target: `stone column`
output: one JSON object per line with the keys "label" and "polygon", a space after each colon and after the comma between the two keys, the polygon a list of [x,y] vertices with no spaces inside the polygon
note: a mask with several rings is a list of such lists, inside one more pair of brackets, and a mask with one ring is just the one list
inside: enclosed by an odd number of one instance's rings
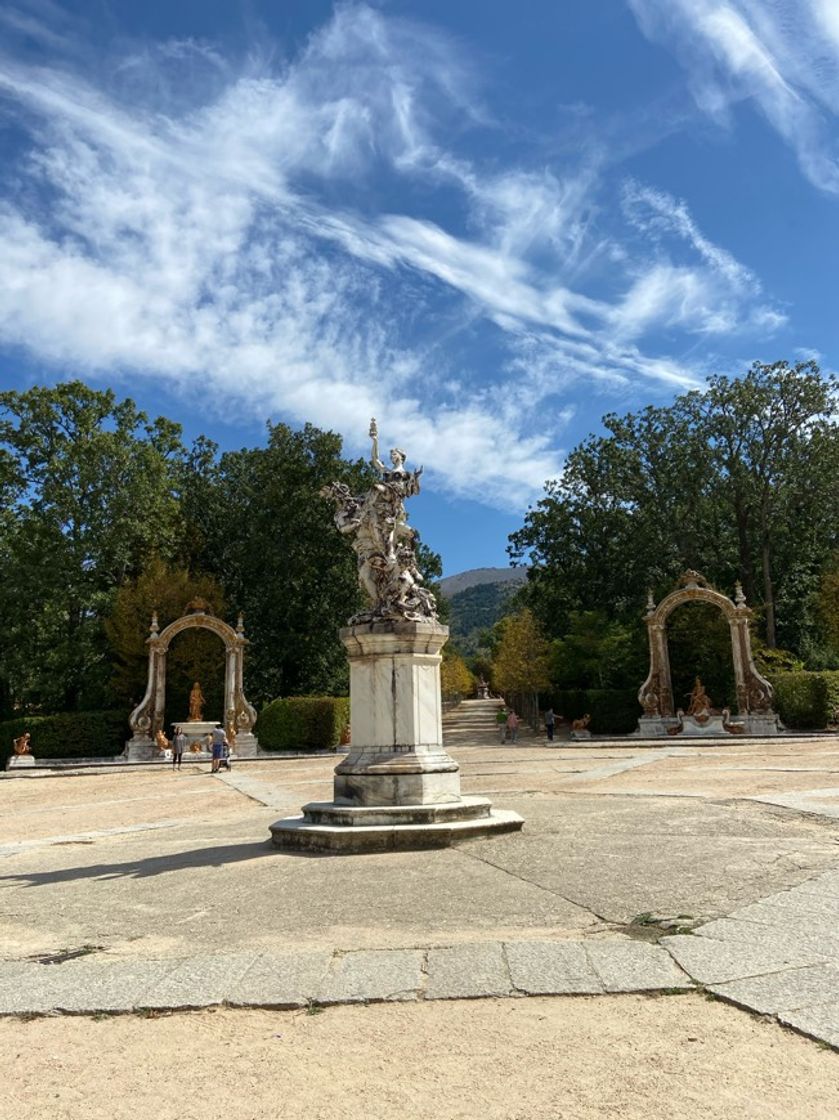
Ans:
{"label": "stone column", "polygon": [[339,631],[350,660],[350,682],[352,745],[348,758],[335,769],[334,803],[361,806],[453,803],[460,799],[459,766],[443,749],[440,680],[441,650],[448,637],[448,628],[436,622],[393,621],[350,626]]}
{"label": "stone column", "polygon": [[235,701],[236,685],[236,673],[237,653],[235,647],[228,645],[225,650],[225,673],[223,717],[222,723],[226,728],[231,720],[235,723],[236,707]]}
{"label": "stone column", "polygon": [[124,755],[127,761],[147,760],[155,757],[156,751],[153,737],[154,729],[153,724],[156,710],[158,687],[158,651],[156,643],[157,633],[155,616],[152,626],[152,637],[149,641],[149,655],[147,685],[143,698],[129,716],[129,722],[132,732],[132,737],[126,744]]}
{"label": "stone column", "polygon": [[282,849],[344,853],[444,847],[463,839],[521,829],[523,820],[515,811],[493,810],[488,798],[460,795],[459,765],[443,749],[439,666],[448,629],[432,619],[419,622],[397,619],[349,626],[339,632],[350,659],[352,749],[335,770],[333,802],[303,805],[303,816],[279,820],[270,826],[273,842]]}

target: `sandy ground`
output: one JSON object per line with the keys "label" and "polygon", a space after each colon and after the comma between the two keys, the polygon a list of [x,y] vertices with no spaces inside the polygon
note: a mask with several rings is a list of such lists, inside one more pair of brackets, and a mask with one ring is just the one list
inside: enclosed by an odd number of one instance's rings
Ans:
{"label": "sandy ground", "polygon": [[139,1017],[51,1019],[0,1022],[0,1069],[4,1120],[125,1120],[152,1116],[157,1120],[265,1120],[292,1115],[308,1120],[473,1120],[768,1120],[835,1120],[839,1106],[839,1056],[773,1024],[700,996],[565,998],[336,1007],[317,1014],[220,1010],[147,1019]]}
{"label": "sandy ground", "polygon": [[[271,808],[191,764],[181,775],[161,770],[0,780],[0,956],[10,959],[90,943],[112,956],[179,957],[223,945],[229,949],[394,947],[506,938],[615,937],[637,913],[682,914],[701,921],[796,884],[838,864],[837,821],[742,799],[777,792],[839,789],[839,739],[825,736],[820,741],[675,749],[670,756],[632,744],[551,748],[536,739],[509,748],[469,740],[469,727],[451,749],[461,763],[464,792],[483,793],[526,817],[523,833],[445,851],[333,858],[299,858],[271,848],[267,824],[310,800],[329,799],[334,758],[291,760],[242,766],[240,772],[272,791]],[[478,1119],[485,1120],[742,1120],[839,1118],[839,1054],[734,1007],[688,995],[499,1000],[337,1007],[318,1013],[220,1010],[162,1016],[0,1020],[0,1120],[262,1120],[292,1113],[304,1120]]]}

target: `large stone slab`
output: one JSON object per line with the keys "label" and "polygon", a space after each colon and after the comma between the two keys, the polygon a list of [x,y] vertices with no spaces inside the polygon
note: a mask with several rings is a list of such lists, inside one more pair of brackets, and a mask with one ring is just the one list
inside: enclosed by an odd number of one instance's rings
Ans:
{"label": "large stone slab", "polygon": [[172,962],[135,960],[129,961],[100,961],[75,960],[51,965],[28,963],[18,971],[3,970],[0,974],[0,1013],[7,1014],[58,1011],[75,1013],[92,1012],[127,1012],[145,1004],[145,993],[163,980],[173,967]]}
{"label": "large stone slab", "polygon": [[751,942],[716,941],[710,938],[685,935],[677,935],[662,939],[659,944],[667,949],[686,972],[701,984],[715,984],[778,972],[822,962],[825,957],[802,950],[798,951],[791,946],[785,951],[768,952],[760,946],[756,947]]}
{"label": "large stone slab", "polygon": [[423,967],[424,953],[420,950],[360,950],[334,957],[330,971],[323,981],[317,995],[317,1002],[324,1004],[416,1000],[423,983]]}
{"label": "large stone slab", "polygon": [[710,986],[713,992],[733,1002],[764,1014],[775,1014],[835,1002],[839,991],[839,964],[821,964]]}
{"label": "large stone slab", "polygon": [[510,973],[503,947],[499,941],[457,945],[443,948],[429,949],[427,956],[427,981],[424,998],[431,999],[447,999],[474,998],[509,995],[512,989]]}
{"label": "large stone slab", "polygon": [[332,950],[264,954],[231,986],[225,1002],[239,1006],[259,1006],[277,1008],[290,1008],[304,1006],[315,999],[321,989],[333,957]]}
{"label": "large stone slab", "polygon": [[257,962],[258,953],[203,955],[183,960],[143,994],[141,1006],[151,1008],[198,1008],[222,1003],[226,1001],[246,972]]}
{"label": "large stone slab", "polygon": [[782,1012],[777,1016],[780,1022],[817,1039],[825,1041],[839,1049],[839,999],[832,1002],[818,1005],[804,1009],[788,1012]]}
{"label": "large stone slab", "polygon": [[553,942],[525,941],[504,943],[513,985],[516,990],[528,994],[600,994],[603,990],[603,986],[588,958],[582,943],[561,941]]}
{"label": "large stone slab", "polygon": [[697,928],[693,933],[697,936],[725,942],[745,943],[754,949],[774,954],[782,954],[800,952],[813,955],[821,959],[839,958],[839,929],[835,934],[819,932],[815,933],[792,930],[782,925],[761,925],[734,917],[715,920]]}
{"label": "large stone slab", "polygon": [[656,945],[634,941],[591,941],[586,944],[586,952],[606,992],[632,992],[681,988],[686,989],[692,987],[691,979],[673,960],[666,950]]}

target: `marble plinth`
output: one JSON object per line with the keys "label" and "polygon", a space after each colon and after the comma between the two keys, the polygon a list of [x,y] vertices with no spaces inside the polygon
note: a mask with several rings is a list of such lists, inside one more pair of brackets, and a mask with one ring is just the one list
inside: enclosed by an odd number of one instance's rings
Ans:
{"label": "marble plinth", "polygon": [[36,765],[34,755],[27,753],[18,755],[14,754],[7,759],[6,766],[7,770],[13,769],[34,767]]}
{"label": "marble plinth", "polygon": [[460,841],[520,830],[524,821],[516,812],[491,809],[489,800],[478,798],[463,798],[459,803],[432,806],[360,807],[336,806],[332,803],[306,805],[302,816],[279,821],[270,826],[273,843],[286,850],[346,854],[449,847]]}
{"label": "marble plinth", "polygon": [[683,738],[724,738],[742,734],[758,737],[779,735],[784,731],[777,713],[768,711],[741,715],[711,715],[704,723],[688,715],[673,717],[640,717],[638,730],[632,736],[642,738],[672,737]]}
{"label": "marble plinth", "polygon": [[723,715],[712,715],[702,722],[694,717],[685,715],[681,719],[681,728],[679,732],[679,737],[708,737],[721,738],[731,733],[726,730]]}
{"label": "marble plinth", "polygon": [[[211,753],[205,744],[206,737],[219,725],[219,721],[186,721],[180,724],[173,725],[169,739],[173,739],[177,726],[181,727],[187,739],[187,744],[183,758],[191,757],[194,762],[211,757]],[[163,757],[156,744],[152,739],[141,735],[136,735],[127,742],[123,756],[127,761],[147,761]],[[236,737],[236,743],[234,753],[235,757],[249,758],[258,756],[258,739],[251,732],[240,732]],[[197,742],[201,743],[201,752],[193,752],[189,749]]]}
{"label": "marble plinth", "polygon": [[777,736],[785,730],[777,713],[770,711],[763,712],[753,712],[743,717],[736,717],[745,723],[745,733],[754,736]]}
{"label": "marble plinth", "polygon": [[519,814],[493,812],[487,799],[461,797],[459,767],[443,748],[439,667],[448,629],[437,622],[391,621],[350,626],[339,632],[350,662],[352,748],[335,770],[333,802],[305,805],[302,816],[275,822],[270,828],[274,844],[285,849],[331,852],[357,852],[446,846],[465,838],[521,828],[523,821]]}

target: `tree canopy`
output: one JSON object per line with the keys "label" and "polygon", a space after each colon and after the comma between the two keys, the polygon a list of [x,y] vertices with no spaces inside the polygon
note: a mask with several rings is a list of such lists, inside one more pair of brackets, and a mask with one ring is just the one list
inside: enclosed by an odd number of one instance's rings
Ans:
{"label": "tree canopy", "polygon": [[[12,712],[33,713],[127,705],[143,689],[150,610],[157,607],[162,625],[174,619],[197,593],[219,611],[244,611],[248,638],[247,693],[258,705],[279,696],[346,691],[346,658],[336,630],[361,606],[354,553],[335,531],[332,508],[318,491],[334,479],[362,489],[370,482],[369,466],[343,457],[341,437],[307,424],[298,432],[283,424],[268,425],[266,446],[222,453],[204,436],[184,447],[179,426],[164,418],[150,419],[130,401],[71,380],[55,387],[0,394],[0,607],[5,639],[0,649],[0,706]],[[213,635],[191,632],[176,639],[171,661],[184,689],[192,673],[215,673],[224,651]],[[439,556],[423,546],[418,559],[427,579],[440,574]]]}
{"label": "tree canopy", "polygon": [[832,616],[832,585],[825,573],[836,569],[839,526],[835,513],[839,499],[839,430],[836,423],[837,383],[811,362],[754,364],[742,378],[712,377],[705,388],[680,395],[667,407],[648,407],[637,413],[604,417],[605,435],[588,438],[569,454],[562,477],[547,482],[544,497],[526,513],[523,527],[510,538],[511,558],[532,564],[524,597],[549,637],[566,641],[581,611],[602,611],[614,622],[638,622],[648,587],[660,598],[686,568],[699,570],[720,589],[731,591],[738,578],[759,618],[759,629],[769,649],[780,645],[804,654],[834,640],[821,620]]}

